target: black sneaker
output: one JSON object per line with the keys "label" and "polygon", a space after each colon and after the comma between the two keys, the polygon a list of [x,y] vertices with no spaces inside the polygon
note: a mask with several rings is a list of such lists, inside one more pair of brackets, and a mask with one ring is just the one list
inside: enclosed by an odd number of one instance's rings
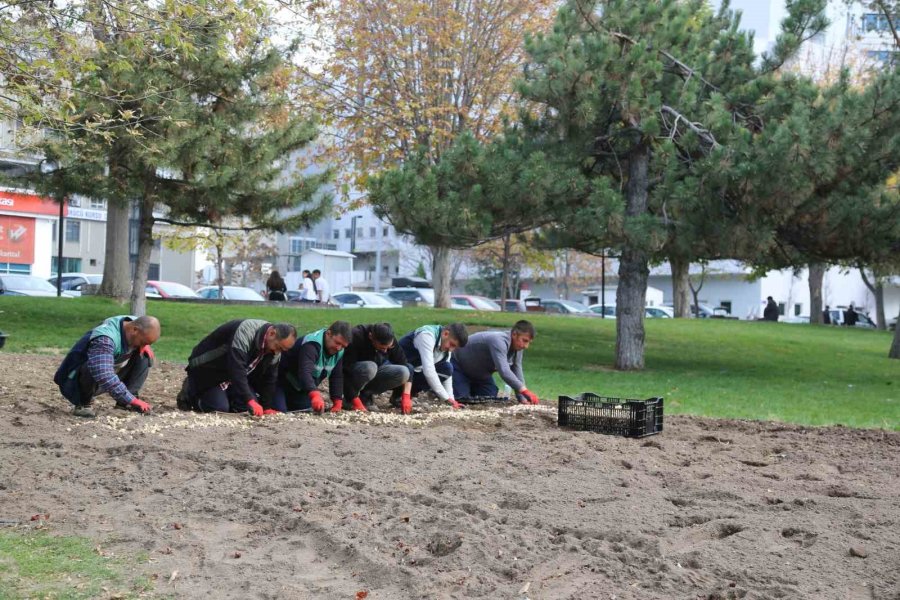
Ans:
{"label": "black sneaker", "polygon": [[96,413],[90,404],[84,404],[75,406],[72,414],[77,417],[84,418],[89,418],[91,419],[96,418]]}
{"label": "black sneaker", "polygon": [[188,378],[186,377],[179,392],[176,397],[177,409],[184,411],[191,411],[193,408],[192,401],[189,394],[188,385]]}

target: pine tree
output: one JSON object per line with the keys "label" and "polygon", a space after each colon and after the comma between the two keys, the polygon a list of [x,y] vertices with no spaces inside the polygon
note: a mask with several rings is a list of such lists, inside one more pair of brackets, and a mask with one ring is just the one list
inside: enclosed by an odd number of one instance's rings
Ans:
{"label": "pine tree", "polygon": [[769,206],[783,203],[779,189],[794,175],[789,169],[772,178],[788,154],[804,141],[800,125],[785,118],[805,96],[797,93],[807,87],[801,79],[775,76],[777,71],[804,40],[824,29],[823,0],[794,1],[773,52],[756,63],[749,35],[739,30],[739,19],[724,6],[714,15],[704,0],[648,2],[572,0],[560,9],[553,32],[527,41],[530,58],[520,90],[525,100],[537,105],[538,118],[530,124],[535,135],[549,146],[545,153],[578,166],[587,182],[588,193],[558,207],[556,220],[575,248],[593,253],[610,247],[621,257],[619,270],[616,368],[637,370],[644,366],[644,310],[649,260],[690,248],[692,257],[705,258],[724,252],[742,252],[756,248],[771,225],[765,218]]}
{"label": "pine tree", "polygon": [[[68,129],[62,138],[48,138],[39,146],[45,155],[63,165],[53,178],[37,178],[33,184],[47,194],[64,185],[64,193],[79,192],[121,206],[136,201],[140,210],[138,256],[132,289],[132,311],[142,313],[154,222],[162,221],[184,225],[215,225],[232,217],[249,217],[256,228],[291,229],[323,217],[331,200],[317,192],[329,173],[308,177],[285,175],[297,153],[307,147],[316,134],[315,121],[297,110],[291,102],[292,67],[287,59],[295,48],[279,49],[266,40],[271,17],[265,6],[252,1],[218,2],[214,10],[198,12],[190,5],[168,6],[160,17],[179,23],[185,39],[171,39],[168,35],[116,36],[97,46],[90,58],[91,68],[81,73],[78,84],[86,92],[71,99],[67,108],[89,127]],[[121,117],[113,128],[91,120],[110,111],[113,101]]]}

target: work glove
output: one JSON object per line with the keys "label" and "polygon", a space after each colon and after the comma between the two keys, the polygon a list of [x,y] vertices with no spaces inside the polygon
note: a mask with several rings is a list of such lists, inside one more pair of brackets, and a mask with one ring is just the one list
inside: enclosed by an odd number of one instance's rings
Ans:
{"label": "work glove", "polygon": [[260,417],[265,413],[261,405],[254,399],[250,399],[247,403],[248,409],[252,416]]}
{"label": "work glove", "polygon": [[145,356],[148,358],[151,365],[152,366],[155,361],[155,356],[152,349],[149,345],[140,346],[139,353],[141,356]]}
{"label": "work glove", "polygon": [[330,412],[334,413],[338,413],[342,411],[343,406],[342,405],[342,399],[333,399],[333,404],[330,410]]}
{"label": "work glove", "polygon": [[324,402],[321,394],[318,390],[314,390],[309,392],[309,397],[311,401],[311,405],[313,412],[320,413],[324,412]]}
{"label": "work glove", "polygon": [[269,408],[270,409],[264,409],[263,411],[263,415],[265,416],[269,415],[278,414],[281,412],[277,410]]}
{"label": "work glove", "polygon": [[449,398],[448,402],[449,402],[450,406],[455,410],[464,408],[464,406],[458,402],[453,398]]}
{"label": "work glove", "polygon": [[412,409],[412,401],[410,393],[403,393],[401,396],[400,406],[402,414],[410,414]]}
{"label": "work glove", "polygon": [[142,413],[146,413],[150,412],[151,408],[150,404],[141,400],[137,398],[135,398],[130,402],[129,406],[132,407]]}
{"label": "work glove", "polygon": [[539,399],[536,394],[535,394],[526,388],[523,388],[520,393],[528,402],[535,405],[539,404]]}
{"label": "work glove", "polygon": [[352,410],[367,412],[369,411],[367,409],[359,397],[354,397],[351,404]]}

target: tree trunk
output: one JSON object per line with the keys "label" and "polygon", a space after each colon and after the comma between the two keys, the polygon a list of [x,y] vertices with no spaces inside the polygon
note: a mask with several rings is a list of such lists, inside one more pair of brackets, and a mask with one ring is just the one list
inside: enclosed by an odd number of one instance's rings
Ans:
{"label": "tree trunk", "polygon": [[873,269],[873,281],[869,280],[863,267],[859,267],[860,274],[863,281],[866,286],[873,295],[876,302],[876,328],[883,331],[887,329],[886,322],[884,304],[884,296],[883,279],[877,270]]}
{"label": "tree trunk", "polygon": [[502,275],[500,296],[501,311],[507,311],[506,302],[508,297],[509,281],[509,268],[510,256],[511,236],[508,234],[503,237],[502,266]]}
{"label": "tree trunk", "polygon": [[146,286],[153,244],[152,232],[154,223],[153,210],[154,205],[153,196],[148,194],[141,200],[138,239],[138,251],[135,269],[133,286],[131,296],[131,314],[141,316],[146,314]]}
{"label": "tree trunk", "polygon": [[891,348],[889,352],[889,358],[896,359],[900,359],[900,314],[898,314],[898,321],[895,329],[892,343]]}
{"label": "tree trunk", "polygon": [[222,299],[224,295],[225,276],[224,269],[224,242],[221,237],[217,236],[215,244],[216,256],[216,265],[218,294],[218,298]]}
{"label": "tree trunk", "polygon": [[[645,338],[644,319],[647,283],[649,272],[647,252],[630,240],[626,240],[622,250],[619,269],[619,283],[616,297],[617,307],[616,370],[638,370],[644,368],[644,344]],[[626,216],[633,218],[645,213],[647,208],[649,149],[642,142],[631,154],[628,163],[628,180],[625,186]]]}
{"label": "tree trunk", "polygon": [[433,259],[432,266],[432,274],[435,297],[434,307],[438,308],[450,308],[450,290],[451,270],[450,265],[451,249],[447,247],[432,246],[431,249]]}
{"label": "tree trunk", "polygon": [[824,263],[809,263],[808,268],[809,272],[808,277],[808,281],[810,297],[810,324],[824,324],[823,307],[823,284],[826,267]]}
{"label": "tree trunk", "polygon": [[114,298],[122,302],[129,298],[132,288],[132,282],[129,257],[129,218],[130,208],[127,202],[121,204],[110,200],[107,209],[103,278],[97,294],[103,296]]}
{"label": "tree trunk", "polygon": [[672,257],[670,260],[672,275],[673,297],[673,310],[675,318],[690,318],[690,291],[689,274],[690,262],[682,259]]}

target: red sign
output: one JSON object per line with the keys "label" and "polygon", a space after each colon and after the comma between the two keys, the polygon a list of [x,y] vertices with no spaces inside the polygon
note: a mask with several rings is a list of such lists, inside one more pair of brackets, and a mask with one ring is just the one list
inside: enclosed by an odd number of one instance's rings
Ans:
{"label": "red sign", "polygon": [[0,191],[0,213],[5,211],[12,212],[53,215],[59,215],[59,205],[51,200],[34,194],[15,192]]}
{"label": "red sign", "polygon": [[0,262],[24,264],[32,264],[34,260],[35,232],[35,219],[5,215],[0,215]]}

